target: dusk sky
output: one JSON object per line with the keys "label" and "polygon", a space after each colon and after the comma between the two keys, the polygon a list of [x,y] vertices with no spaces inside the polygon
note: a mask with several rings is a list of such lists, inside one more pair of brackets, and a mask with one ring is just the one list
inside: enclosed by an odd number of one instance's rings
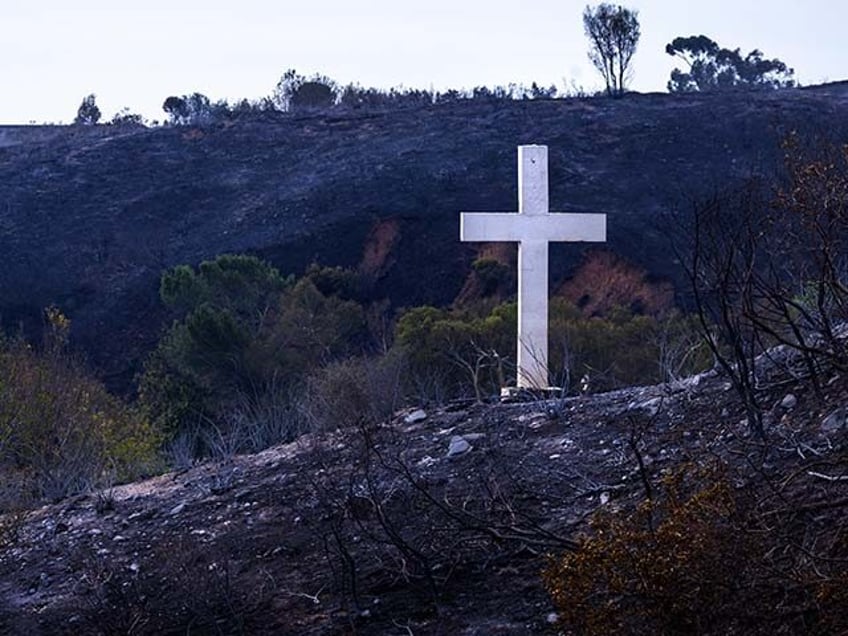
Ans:
{"label": "dusk sky", "polygon": [[[600,78],[587,60],[587,44],[582,25],[583,0],[426,0],[418,3],[399,0],[227,0],[150,0],[127,2],[116,0],[5,0],[0,25],[0,76],[5,96],[0,102],[0,123],[71,122],[83,97],[93,92],[106,120],[124,106],[151,119],[163,119],[162,104],[167,96],[201,92],[213,100],[257,99],[270,94],[283,72],[290,67],[307,76],[319,72],[342,84],[353,83],[374,87],[465,88],[535,82],[564,89],[577,86],[590,91],[603,87]],[[705,3],[676,0],[643,0],[621,3],[639,12],[642,34],[634,61],[633,91],[664,91],[670,72],[678,63],[663,50],[674,37],[705,34],[726,48],[757,49],[792,66],[802,85],[848,78],[848,47],[844,30],[848,20],[848,3],[832,0],[711,0]]]}

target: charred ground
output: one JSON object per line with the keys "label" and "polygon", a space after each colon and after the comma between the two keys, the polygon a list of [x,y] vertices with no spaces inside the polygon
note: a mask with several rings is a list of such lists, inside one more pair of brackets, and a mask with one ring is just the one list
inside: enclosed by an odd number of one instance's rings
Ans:
{"label": "charred ground", "polygon": [[[658,498],[663,480],[682,471],[721,465],[724,477],[744,504],[745,526],[725,528],[721,514],[713,522],[732,535],[707,560],[719,564],[749,539],[766,542],[762,551],[734,562],[730,578],[740,586],[718,597],[699,633],[781,634],[843,633],[845,614],[822,590],[840,589],[845,573],[846,462],[848,386],[844,372],[822,371],[827,387],[817,396],[808,381],[792,376],[792,357],[761,359],[762,401],[770,405],[765,438],[750,434],[741,405],[724,377],[714,372],[673,385],[634,388],[607,394],[516,404],[490,405],[456,404],[422,413],[402,412],[374,427],[349,422],[339,431],[311,435],[256,455],[240,456],[46,506],[18,519],[0,553],[0,626],[8,633],[89,634],[530,634],[557,633],[556,612],[539,576],[550,556],[576,550],[597,530],[589,521],[605,514],[629,514],[652,493]],[[693,568],[672,595],[707,597],[715,592],[690,556],[662,554]],[[637,610],[621,633],[640,633]],[[651,606],[653,589],[633,601]],[[701,537],[693,535],[684,545],[697,545]]]}
{"label": "charred ground", "polygon": [[[72,320],[74,337],[112,387],[126,389],[142,355],[151,348],[167,318],[157,299],[157,283],[163,269],[181,263],[194,264],[224,252],[250,252],[267,258],[284,272],[300,273],[310,262],[363,267],[373,280],[373,296],[390,298],[395,306],[449,303],[460,290],[475,248],[457,242],[458,211],[513,210],[516,202],[515,146],[525,143],[546,143],[551,150],[552,207],[609,214],[609,248],[659,277],[673,280],[677,275],[660,219],[664,212],[751,174],[768,173],[780,160],[780,139],[791,130],[835,134],[844,128],[848,91],[842,83],[807,89],[714,96],[629,95],[619,100],[579,99],[447,104],[418,109],[380,112],[356,111],[277,116],[261,121],[236,120],[202,127],[8,127],[0,129],[0,315],[7,327],[39,331],[43,307],[57,304]],[[580,257],[580,250],[555,248],[552,255],[552,286],[567,277]]]}

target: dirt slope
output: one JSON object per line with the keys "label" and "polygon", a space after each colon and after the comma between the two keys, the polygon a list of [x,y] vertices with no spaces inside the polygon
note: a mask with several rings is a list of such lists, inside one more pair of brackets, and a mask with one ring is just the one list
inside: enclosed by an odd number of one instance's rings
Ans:
{"label": "dirt slope", "polygon": [[[50,634],[532,634],[556,633],[554,609],[539,576],[548,555],[577,548],[592,512],[630,510],[646,496],[646,482],[657,488],[662,479],[682,467],[722,461],[735,487],[757,493],[756,503],[776,534],[783,554],[799,555],[799,573],[812,552],[824,557],[844,545],[845,528],[848,378],[829,372],[825,393],[817,399],[806,380],[795,380],[774,366],[762,374],[764,402],[770,404],[766,442],[749,433],[740,404],[723,376],[706,374],[674,386],[633,388],[608,394],[519,404],[452,406],[420,413],[407,411],[376,427],[356,427],[307,437],[253,456],[240,456],[45,507],[20,520],[13,543],[0,551],[0,629],[7,633]],[[769,605],[770,611],[741,631],[709,626],[704,633],[774,633],[776,619],[783,634],[825,633],[798,590]],[[816,573],[840,560],[822,558]]]}

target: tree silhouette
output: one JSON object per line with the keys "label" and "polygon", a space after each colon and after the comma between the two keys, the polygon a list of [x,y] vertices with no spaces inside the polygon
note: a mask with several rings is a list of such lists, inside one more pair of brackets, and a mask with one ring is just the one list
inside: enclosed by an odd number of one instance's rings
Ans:
{"label": "tree silhouette", "polygon": [[335,104],[338,87],[333,80],[317,73],[308,79],[290,68],[281,78],[275,89],[274,99],[281,111],[288,112],[303,110],[329,108]]}
{"label": "tree silhouette", "polygon": [[722,48],[714,41],[703,35],[686,37],[678,37],[666,46],[666,52],[683,60],[688,65],[688,73],[677,68],[672,71],[668,87],[669,92],[696,92],[739,89],[740,88],[763,88],[774,89],[790,87],[795,84],[792,78],[794,71],[778,59],[764,59],[762,52],[756,49],[743,58],[739,48],[733,50]]}
{"label": "tree silhouette", "polygon": [[74,124],[81,125],[93,125],[97,124],[101,116],[101,112],[95,101],[96,97],[93,93],[84,98],[78,109]]}
{"label": "tree silhouette", "polygon": [[610,96],[621,96],[631,75],[630,63],[635,52],[640,35],[640,28],[637,11],[632,11],[622,6],[603,3],[593,8],[586,6],[583,15],[584,31],[590,42],[589,58],[604,78],[607,92]]}

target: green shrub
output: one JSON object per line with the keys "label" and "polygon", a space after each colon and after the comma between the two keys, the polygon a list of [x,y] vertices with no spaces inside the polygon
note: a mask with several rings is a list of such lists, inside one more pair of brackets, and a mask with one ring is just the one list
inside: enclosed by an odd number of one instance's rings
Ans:
{"label": "green shrub", "polygon": [[[289,410],[281,407],[280,396],[289,397],[304,381],[305,376],[322,365],[362,352],[368,336],[363,306],[350,298],[359,295],[357,276],[339,268],[311,267],[303,279],[283,278],[273,267],[253,257],[225,255],[194,268],[179,265],[162,276],[161,295],[164,302],[184,314],[164,335],[147,361],[139,385],[140,400],[149,416],[173,439],[189,437],[199,441],[195,446],[199,454],[207,453],[210,433],[218,440],[228,438],[238,449],[246,446],[235,438],[251,440],[246,447],[254,451],[257,439],[273,439],[273,431],[293,433],[301,428],[278,415]],[[270,410],[276,414],[269,420],[262,414]],[[255,422],[264,433],[251,429]]]}
{"label": "green shrub", "polygon": [[[636,384],[640,385],[657,383],[693,374],[708,368],[711,360],[707,346],[694,327],[683,317],[675,313],[662,318],[642,315],[619,306],[603,316],[587,317],[567,301],[556,298],[551,303],[550,334],[550,367],[554,376],[577,378],[585,375],[589,376],[593,391],[608,390]],[[567,387],[569,382],[561,379],[560,384]]]}
{"label": "green shrub", "polygon": [[488,258],[478,258],[472,264],[472,268],[480,285],[480,294],[484,297],[491,296],[500,290],[513,289],[515,285],[516,279],[514,268],[503,264],[494,259]]}
{"label": "green shrub", "polygon": [[[605,315],[588,317],[566,299],[553,298],[550,305],[549,332],[549,368],[552,382],[569,390],[577,378],[588,374],[593,392],[637,384],[646,384],[664,381],[703,370],[710,362],[707,348],[682,316],[672,314],[662,319],[638,314],[626,308],[616,308]],[[506,382],[514,381],[517,311],[516,303],[503,303],[487,311],[473,308],[457,309],[441,309],[425,306],[409,310],[397,320],[395,345],[407,352],[409,360],[406,386],[411,387],[427,387],[430,392],[450,397],[493,394]]]}
{"label": "green shrub", "polygon": [[227,310],[239,320],[255,327],[261,319],[262,312],[270,307],[282,291],[291,286],[294,279],[282,277],[278,271],[267,263],[253,256],[224,254],[210,261],[204,261],[195,269],[187,265],[180,265],[165,272],[162,276],[160,286],[160,296],[165,305],[189,313],[205,303],[219,309]]}
{"label": "green shrub", "polygon": [[424,306],[409,310],[398,319],[395,336],[396,348],[404,352],[409,362],[407,369],[405,385],[420,398],[427,399],[473,396],[480,400],[484,395],[496,393],[506,375],[501,361],[515,355],[515,303],[499,305],[484,317],[475,316],[470,310],[461,311]]}
{"label": "green shrub", "polygon": [[141,415],[110,394],[62,349],[52,348],[40,353],[22,341],[14,341],[0,345],[0,470],[7,482],[15,484],[19,495],[24,500],[58,499],[107,482],[129,480],[155,468],[159,438],[154,429]]}

